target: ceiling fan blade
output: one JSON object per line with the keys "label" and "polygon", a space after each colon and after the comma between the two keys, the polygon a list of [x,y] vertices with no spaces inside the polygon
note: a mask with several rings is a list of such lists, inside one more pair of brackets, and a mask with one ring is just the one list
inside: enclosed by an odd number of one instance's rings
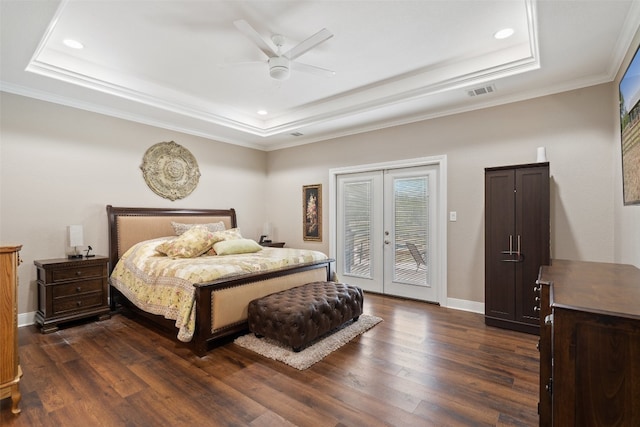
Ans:
{"label": "ceiling fan blade", "polygon": [[266,56],[270,58],[278,55],[276,53],[276,48],[260,36],[260,35],[249,23],[244,20],[235,20],[234,24],[236,28],[246,35],[249,39],[253,41],[256,45]]}
{"label": "ceiling fan blade", "polygon": [[315,34],[306,39],[291,49],[283,55],[289,59],[292,60],[302,55],[311,49],[334,36],[328,29],[324,28]]}
{"label": "ceiling fan blade", "polygon": [[335,76],[336,72],[335,71],[319,67],[302,63],[296,62],[291,62],[292,67],[300,71],[318,75],[326,77],[331,77]]}

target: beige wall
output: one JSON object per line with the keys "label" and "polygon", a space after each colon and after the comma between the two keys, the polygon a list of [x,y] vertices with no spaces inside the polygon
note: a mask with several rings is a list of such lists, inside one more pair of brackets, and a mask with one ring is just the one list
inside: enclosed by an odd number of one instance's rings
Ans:
{"label": "beige wall", "polygon": [[[108,242],[105,205],[124,206],[195,208],[237,208],[239,227],[247,237],[257,238],[261,232],[265,208],[265,167],[267,153],[213,141],[0,92],[1,107],[0,166],[0,243],[23,243],[21,257],[24,262],[20,268],[19,313],[28,313],[36,310],[35,280],[36,272],[32,262],[36,259],[65,257],[66,225],[81,223],[84,227],[84,241],[95,249],[96,253],[106,255]],[[145,151],[155,143],[172,140],[190,150],[198,161],[201,175],[198,187],[186,198],[172,202],[157,195],[148,188],[139,169]]]}
{"label": "beige wall", "polygon": [[[448,164],[448,210],[458,211],[458,222],[448,223],[448,298],[480,302],[484,300],[483,174],[485,167],[535,162],[537,146],[545,146],[552,168],[552,253],[557,258],[634,263],[640,266],[640,206],[622,207],[619,139],[617,133],[617,84],[612,83],[518,103],[266,153],[191,136],[4,93],[0,95],[2,109],[0,143],[0,243],[23,243],[19,313],[27,313],[36,310],[34,259],[64,256],[65,230],[68,224],[84,224],[85,242],[92,245],[98,253],[107,253],[106,205],[185,207],[236,207],[243,234],[257,239],[265,219],[274,223],[273,239],[287,242],[287,246],[329,251],[329,169],[333,168],[447,154]],[[173,202],[159,197],[147,188],[139,168],[145,150],[156,142],[173,140],[189,149],[198,160],[202,175],[198,188],[185,199]],[[302,185],[323,183],[324,242],[302,242]]]}
{"label": "beige wall", "polygon": [[309,184],[323,183],[323,215],[326,221],[329,215],[329,168],[439,155],[448,155],[448,211],[457,211],[457,222],[448,222],[448,298],[484,302],[484,167],[536,162],[536,147],[545,146],[551,166],[552,184],[552,253],[554,257],[583,260],[614,261],[614,192],[621,191],[615,183],[620,177],[613,167],[619,144],[615,138],[615,116],[611,112],[614,87],[613,83],[483,110],[272,152],[268,156],[268,197],[267,214],[277,230],[277,238],[290,245],[329,251],[329,228],[325,225],[322,243],[303,242],[301,224],[301,186]]}

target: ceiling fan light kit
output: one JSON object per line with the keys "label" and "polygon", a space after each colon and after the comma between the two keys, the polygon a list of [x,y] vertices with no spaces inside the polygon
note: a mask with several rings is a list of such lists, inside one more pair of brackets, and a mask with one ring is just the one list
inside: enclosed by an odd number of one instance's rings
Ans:
{"label": "ceiling fan light kit", "polygon": [[268,61],[270,75],[273,79],[280,80],[284,80],[288,79],[290,75],[289,60],[282,56],[271,57]]}

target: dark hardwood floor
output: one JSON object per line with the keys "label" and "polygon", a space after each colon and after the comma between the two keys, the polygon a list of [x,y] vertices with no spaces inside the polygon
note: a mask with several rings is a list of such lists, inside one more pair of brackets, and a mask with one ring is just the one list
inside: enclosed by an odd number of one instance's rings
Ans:
{"label": "dark hardwood floor", "polygon": [[418,302],[365,294],[365,312],[383,317],[383,322],[305,371],[300,371],[229,343],[212,350],[204,358],[198,358],[186,348],[162,334],[119,314],[106,321],[82,323],[44,336],[33,326],[20,328],[20,356],[23,369],[21,415],[11,415],[9,399],[2,400],[0,418],[1,426],[334,426],[516,426],[538,425],[537,407],[539,357],[536,347],[538,337],[485,326],[482,315],[449,309]]}

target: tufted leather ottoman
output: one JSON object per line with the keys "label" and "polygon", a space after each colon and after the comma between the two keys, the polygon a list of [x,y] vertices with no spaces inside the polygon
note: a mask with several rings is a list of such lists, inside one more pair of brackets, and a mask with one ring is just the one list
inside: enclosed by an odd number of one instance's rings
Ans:
{"label": "tufted leather ottoman", "polygon": [[363,305],[363,291],[358,287],[336,282],[314,282],[286,290],[251,301],[248,307],[248,319],[249,329],[259,337],[263,336],[276,340],[293,348],[295,352],[299,351],[315,339],[352,319],[356,321],[362,313]]}

